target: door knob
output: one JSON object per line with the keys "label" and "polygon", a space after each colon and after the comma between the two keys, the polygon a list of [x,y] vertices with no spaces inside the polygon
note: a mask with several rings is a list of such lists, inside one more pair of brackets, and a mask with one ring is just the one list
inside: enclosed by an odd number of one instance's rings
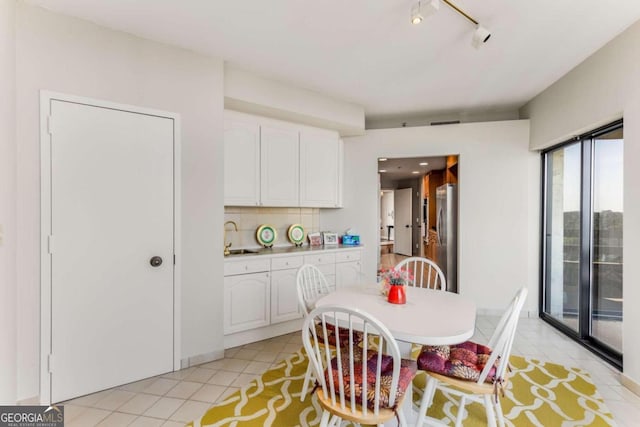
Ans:
{"label": "door knob", "polygon": [[150,260],[150,265],[153,267],[159,267],[162,263],[163,261],[161,257],[159,256],[153,256]]}
{"label": "door knob", "polygon": [[406,228],[410,228],[412,226],[408,225],[405,225]]}

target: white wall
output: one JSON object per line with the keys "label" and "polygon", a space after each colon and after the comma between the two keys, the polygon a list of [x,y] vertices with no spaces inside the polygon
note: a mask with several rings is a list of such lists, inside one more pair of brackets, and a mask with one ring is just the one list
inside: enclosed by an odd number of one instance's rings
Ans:
{"label": "white wall", "polygon": [[395,222],[394,199],[394,191],[385,191],[381,197],[380,202],[380,228],[381,226],[380,236],[385,238],[390,237],[391,241],[394,237],[394,231],[392,228],[390,232],[387,226],[393,226]]}
{"label": "white wall", "polygon": [[43,89],[180,113],[182,122],[182,357],[223,351],[222,318],[223,143],[223,62],[219,60],[103,28],[88,22],[55,14],[20,2],[17,6],[16,34],[17,68],[17,110],[18,168],[17,172],[18,259],[18,400],[38,395],[39,373],[39,170],[39,91]]}
{"label": "white wall", "polygon": [[320,93],[296,87],[256,75],[226,64],[225,69],[225,80],[224,84],[225,106],[230,109],[324,128],[337,130],[342,136],[349,135],[362,135],[364,131],[365,120],[363,108],[357,105],[336,99]]}
{"label": "white wall", "polygon": [[640,392],[640,360],[637,356],[640,352],[640,311],[635,308],[635,303],[640,300],[640,265],[634,261],[640,258],[640,185],[640,168],[636,167],[640,155],[640,86],[638,82],[640,71],[640,22],[637,22],[535,98],[521,110],[522,115],[531,119],[531,148],[541,149],[569,139],[572,135],[576,135],[623,117],[624,121],[624,247],[623,291],[625,303],[624,307],[623,334],[624,375],[636,383],[636,392]]}
{"label": "white wall", "polygon": [[459,155],[459,292],[474,300],[480,310],[498,313],[504,309],[519,287],[527,285],[530,293],[525,309],[537,314],[538,292],[539,213],[536,207],[539,203],[539,156],[528,150],[529,138],[529,124],[527,120],[513,121],[405,128],[367,131],[363,137],[345,138],[345,171],[344,208],[337,210],[321,210],[320,227],[339,231],[351,227],[359,231],[364,245],[363,269],[366,277],[375,277],[377,263],[379,215],[377,157],[395,158],[432,156]]}
{"label": "white wall", "polygon": [[377,117],[366,117],[365,124],[366,129],[384,129],[406,127],[427,126],[434,122],[458,121],[461,123],[515,120],[519,119],[518,109],[496,110],[483,110],[463,112],[455,112],[440,114],[401,114],[393,116]]}
{"label": "white wall", "polygon": [[16,149],[15,126],[15,0],[0,0],[0,197],[0,359],[0,404],[16,401],[16,203]]}

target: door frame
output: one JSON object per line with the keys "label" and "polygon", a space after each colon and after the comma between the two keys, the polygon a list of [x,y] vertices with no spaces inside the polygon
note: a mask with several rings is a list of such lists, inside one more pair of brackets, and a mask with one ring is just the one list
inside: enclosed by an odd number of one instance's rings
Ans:
{"label": "door frame", "polygon": [[[566,336],[580,344],[593,353],[619,370],[623,369],[624,354],[613,348],[592,335],[592,310],[593,280],[592,276],[593,222],[592,218],[593,212],[592,200],[594,171],[592,157],[594,140],[599,136],[619,128],[624,128],[624,119],[619,119],[613,122],[590,131],[548,148],[541,152],[541,205],[539,297],[538,304],[540,318],[560,331]],[[547,301],[549,290],[547,286],[550,280],[549,271],[550,254],[547,244],[547,233],[550,223],[548,215],[549,180],[548,155],[554,151],[568,147],[573,144],[578,144],[580,151],[580,172],[580,232],[578,304],[578,324],[575,330],[547,312]]]}
{"label": "door frame", "polygon": [[49,129],[56,124],[49,121],[50,103],[55,100],[114,110],[160,117],[173,120],[173,192],[174,196],[173,213],[173,235],[174,257],[173,280],[173,370],[180,370],[181,342],[181,205],[181,143],[180,114],[84,97],[41,90],[40,95],[40,169],[41,173],[40,186],[40,321],[40,404],[51,404],[51,393],[50,356],[52,345],[52,309],[51,305],[52,269],[51,257],[49,251],[51,228],[51,154]]}
{"label": "door frame", "polygon": [[[414,236],[414,224],[413,207],[414,201],[413,187],[407,188],[395,188],[394,190],[394,253],[398,253],[402,255],[412,257],[415,249],[413,240]],[[409,255],[402,254],[397,250],[400,246],[398,243],[398,238],[400,227],[395,227],[398,223],[397,219],[399,216],[397,207],[398,192],[409,190],[409,204],[408,208],[409,212],[409,226],[410,230],[409,241]],[[406,225],[403,227],[406,228]]]}

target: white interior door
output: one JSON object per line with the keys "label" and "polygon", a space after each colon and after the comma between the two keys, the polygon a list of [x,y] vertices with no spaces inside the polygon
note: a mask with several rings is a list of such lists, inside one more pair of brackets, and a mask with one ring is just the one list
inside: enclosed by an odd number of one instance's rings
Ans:
{"label": "white interior door", "polygon": [[[56,402],[174,370],[174,119],[55,100],[50,100],[51,162],[51,401]],[[152,257],[161,257],[162,265],[152,266]]]}
{"label": "white interior door", "polygon": [[394,206],[395,214],[394,229],[395,233],[394,252],[400,254],[408,256],[412,256],[412,208],[411,204],[412,196],[412,188],[394,190]]}

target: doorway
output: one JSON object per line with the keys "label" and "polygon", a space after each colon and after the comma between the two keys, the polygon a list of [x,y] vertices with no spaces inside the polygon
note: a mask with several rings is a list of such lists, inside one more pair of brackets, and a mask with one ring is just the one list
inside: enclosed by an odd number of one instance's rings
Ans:
{"label": "doorway", "polygon": [[[456,154],[447,156],[404,158],[378,158],[380,201],[380,254],[378,270],[391,268],[404,258],[411,256],[425,257],[433,260],[440,265],[451,284],[451,291],[457,291],[457,193],[459,160]],[[446,184],[453,189],[448,192],[449,199],[437,199],[438,189]],[[446,217],[442,215],[450,215],[449,221],[445,221]]]}
{"label": "doorway", "polygon": [[177,242],[180,238],[178,224],[179,185],[177,115],[64,95],[43,92],[41,96],[42,126],[42,252],[41,403],[57,402],[179,369],[179,276],[176,270]]}
{"label": "doorway", "polygon": [[544,218],[541,313],[542,318],[595,352],[615,366],[622,368],[623,274],[623,147],[623,122],[618,121],[543,152]]}

